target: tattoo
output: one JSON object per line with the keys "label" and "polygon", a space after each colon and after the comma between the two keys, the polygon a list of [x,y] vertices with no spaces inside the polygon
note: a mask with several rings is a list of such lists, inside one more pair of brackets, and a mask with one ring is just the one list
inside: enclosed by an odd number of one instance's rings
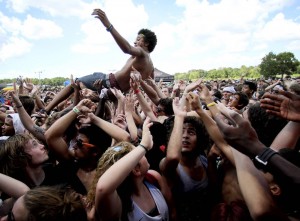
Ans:
{"label": "tattoo", "polygon": [[33,126],[35,131],[36,132],[43,135],[45,134],[45,130],[42,128],[36,125]]}

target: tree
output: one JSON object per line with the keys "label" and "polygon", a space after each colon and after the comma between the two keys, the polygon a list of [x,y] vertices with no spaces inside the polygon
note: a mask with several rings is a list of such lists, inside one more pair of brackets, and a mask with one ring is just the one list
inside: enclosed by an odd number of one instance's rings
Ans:
{"label": "tree", "polygon": [[294,54],[290,52],[284,52],[280,53],[277,55],[272,52],[269,52],[262,60],[261,64],[259,65],[261,74],[262,75],[267,78],[268,77],[275,76],[279,74],[283,77],[284,74],[290,75],[294,72],[297,71],[297,66],[299,65],[299,61],[295,58]]}

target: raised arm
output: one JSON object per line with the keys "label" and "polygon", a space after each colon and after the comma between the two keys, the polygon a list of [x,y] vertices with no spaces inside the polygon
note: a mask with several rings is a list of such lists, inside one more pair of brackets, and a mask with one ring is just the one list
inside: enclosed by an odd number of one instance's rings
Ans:
{"label": "raised arm", "polygon": [[134,105],[132,93],[130,93],[129,97],[128,95],[125,101],[125,114],[128,130],[130,134],[131,143],[132,142],[134,142],[138,140],[138,132],[137,127],[134,120],[133,115],[134,111]]}
{"label": "raised arm", "polygon": [[135,56],[142,56],[143,52],[144,53],[142,48],[138,47],[135,47],[131,46],[127,40],[119,34],[119,33],[111,23],[108,19],[105,12],[103,10],[99,9],[94,9],[92,15],[95,15],[95,18],[98,18],[102,23],[105,27],[107,31],[111,33],[116,42],[120,48],[124,53],[129,54]]}
{"label": "raised arm", "polygon": [[130,84],[130,85],[132,89],[136,95],[143,112],[147,116],[153,121],[158,121],[157,117],[154,114],[151,108],[146,101],[143,94],[141,92],[139,88],[139,79],[135,76],[137,75],[131,75]]}
{"label": "raised arm", "polygon": [[186,108],[181,109],[178,98],[174,98],[173,101],[173,108],[175,117],[174,119],[174,123],[171,135],[169,140],[167,149],[166,156],[161,162],[160,164],[160,168],[163,174],[167,177],[174,176],[175,172],[176,174],[176,169],[182,156],[181,152],[182,144],[182,139],[183,127],[184,119],[187,113],[185,109]]}
{"label": "raised arm", "polygon": [[181,107],[188,106],[190,105],[188,101],[186,100],[188,99],[184,99],[184,97],[186,97],[188,93],[194,90],[199,87],[202,81],[202,79],[198,79],[198,80],[187,85],[184,90],[183,94],[183,99],[180,100],[180,103]]}
{"label": "raised arm", "polygon": [[91,122],[100,128],[117,141],[130,141],[130,137],[129,133],[116,125],[111,123],[96,116],[92,113],[89,113],[88,116],[91,120]]}
{"label": "raised arm", "polygon": [[126,178],[135,167],[144,155],[145,155],[146,151],[142,146],[149,150],[152,148],[153,143],[151,134],[149,128],[152,124],[149,118],[147,118],[143,126],[143,133],[142,137],[141,146],[140,145],[135,148],[119,160],[112,165],[99,179],[96,187],[95,208],[96,212],[99,216],[100,220],[119,220],[121,216],[122,204],[119,196],[116,190]]}
{"label": "raised arm", "polygon": [[21,121],[25,128],[34,136],[39,140],[43,142],[46,142],[45,135],[44,136],[45,131],[44,129],[36,125],[26,111],[21,102],[19,98],[15,93],[15,91],[10,91],[9,93],[14,102],[15,102],[18,113]]}
{"label": "raised arm", "polygon": [[14,198],[18,198],[23,195],[28,191],[31,189],[26,185],[20,181],[13,178],[4,174],[0,173],[0,191],[5,193],[9,196]]}
{"label": "raised arm", "polygon": [[[219,114],[214,117],[226,141],[234,148],[238,150],[257,162],[262,167],[267,171],[271,173],[275,176],[285,179],[287,183],[298,185],[300,185],[300,168],[289,162],[282,157],[274,151],[269,151],[267,155],[263,155],[268,158],[264,159],[262,155],[268,149],[264,144],[260,142],[255,131],[251,126],[249,122],[241,117],[237,112],[231,111],[230,115],[232,119],[231,121],[232,125],[229,125],[224,122],[222,118]],[[254,159],[258,157],[259,161]]]}
{"label": "raised arm", "polygon": [[261,172],[255,168],[252,162],[248,157],[236,150],[232,149],[236,167],[238,181],[240,189],[251,216],[255,220],[288,220],[284,214],[276,205],[273,199],[267,182],[265,178]]}
{"label": "raised arm", "polygon": [[[198,95],[193,93],[194,92],[190,92],[187,96],[188,101],[191,105],[192,109],[196,111],[197,113],[201,118],[204,124],[209,135],[216,145],[230,161],[234,166],[234,162],[231,150],[231,148],[224,139],[216,123],[202,108],[200,102],[200,100]],[[211,109],[218,108],[214,105],[209,107]],[[219,112],[218,110],[214,110],[214,112]]]}
{"label": "raised arm", "polygon": [[93,104],[94,103],[87,99],[84,99],[80,101],[78,105],[73,108],[73,111],[71,111],[66,114],[54,122],[51,126],[46,132],[45,135],[47,143],[49,148],[53,150],[58,158],[58,159],[63,160],[69,160],[73,158],[73,154],[69,151],[68,145],[64,139],[64,134],[67,129],[71,124],[77,117],[79,114],[91,112],[90,108]]}
{"label": "raised arm", "polygon": [[286,125],[278,134],[274,140],[271,145],[271,147],[273,150],[278,151],[282,148],[286,148],[294,149],[299,139],[300,133],[300,122],[289,121]]}

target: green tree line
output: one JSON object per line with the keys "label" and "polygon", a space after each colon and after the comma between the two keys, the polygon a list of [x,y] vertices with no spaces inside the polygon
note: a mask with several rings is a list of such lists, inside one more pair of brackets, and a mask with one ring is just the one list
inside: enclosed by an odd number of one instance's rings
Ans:
{"label": "green tree line", "polygon": [[248,67],[244,65],[239,68],[224,68],[214,69],[207,71],[201,69],[197,70],[191,70],[186,73],[175,73],[175,79],[178,80],[180,79],[185,80],[195,80],[200,78],[209,79],[207,80],[216,79],[238,79],[243,76],[249,79],[257,79],[263,77],[266,79],[270,77],[279,77],[283,78],[284,75],[296,76],[300,75],[300,63],[295,57],[293,53],[289,52],[283,52],[276,55],[272,52],[269,52],[266,56],[261,59],[261,63],[257,66],[250,66]]}
{"label": "green tree line", "polygon": [[[53,78],[46,78],[42,79],[34,78],[30,78],[33,84],[38,85],[43,85],[58,86],[62,86],[65,81],[69,79],[68,78],[60,77],[57,77]],[[12,83],[17,80],[15,79],[0,79],[0,82],[1,84],[6,83],[4,84],[11,83]],[[27,77],[25,76],[24,76],[25,78]]]}
{"label": "green tree line", "polygon": [[[282,77],[285,75],[293,75],[297,76],[300,75],[300,63],[295,57],[293,53],[289,52],[283,52],[276,55],[272,52],[270,52],[261,59],[261,63],[257,66],[248,66],[243,65],[239,68],[234,68],[226,67],[217,69],[207,70],[199,69],[181,73],[175,73],[175,80],[190,80],[192,81],[197,79],[202,78],[209,80],[214,79],[238,79],[243,76],[248,79],[257,79],[262,77],[266,78],[273,77]],[[39,79],[35,78],[31,79],[34,84],[38,85],[42,85],[61,86],[69,78],[60,77],[51,78]],[[17,79],[0,79],[0,83],[12,83]]]}

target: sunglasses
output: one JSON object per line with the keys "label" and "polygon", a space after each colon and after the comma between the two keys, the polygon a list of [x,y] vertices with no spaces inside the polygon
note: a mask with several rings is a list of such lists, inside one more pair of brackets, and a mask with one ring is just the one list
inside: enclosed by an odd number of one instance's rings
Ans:
{"label": "sunglasses", "polygon": [[80,139],[76,139],[76,145],[80,148],[82,148],[84,146],[91,148],[96,146],[95,145],[88,143],[84,142]]}
{"label": "sunglasses", "polygon": [[8,211],[10,212],[7,214],[7,221],[15,221],[15,219],[14,215],[12,211]]}

